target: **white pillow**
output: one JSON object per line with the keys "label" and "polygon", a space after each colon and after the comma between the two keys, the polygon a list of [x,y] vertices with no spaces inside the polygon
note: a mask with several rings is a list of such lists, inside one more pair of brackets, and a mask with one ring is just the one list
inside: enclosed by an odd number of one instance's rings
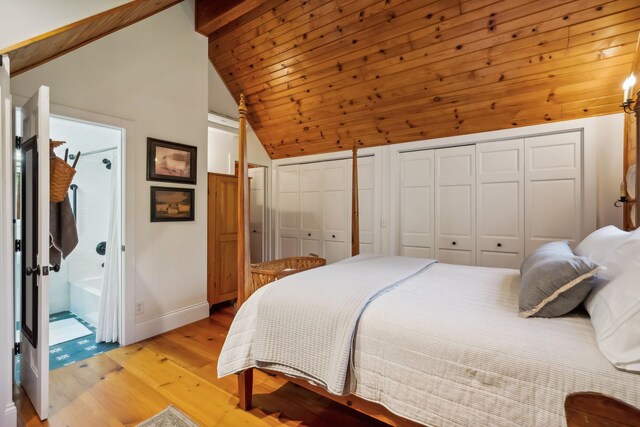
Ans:
{"label": "white pillow", "polygon": [[[607,269],[600,273],[600,277],[606,280],[611,280],[621,275],[625,272],[633,267],[640,268],[640,228],[632,232],[626,233],[628,237],[615,247],[607,249],[610,251],[601,263]],[[640,287],[640,276],[637,281]],[[602,243],[604,247],[607,244]]]}
{"label": "white pillow", "polygon": [[608,225],[593,232],[588,236],[575,248],[574,253],[579,256],[590,258],[599,264],[604,265],[605,258],[624,242],[632,233],[621,230],[612,225]]}
{"label": "white pillow", "polygon": [[590,315],[600,350],[611,363],[617,368],[634,372],[640,372],[640,263],[629,267],[621,274],[609,282],[603,282],[596,286],[585,301],[586,308]]}

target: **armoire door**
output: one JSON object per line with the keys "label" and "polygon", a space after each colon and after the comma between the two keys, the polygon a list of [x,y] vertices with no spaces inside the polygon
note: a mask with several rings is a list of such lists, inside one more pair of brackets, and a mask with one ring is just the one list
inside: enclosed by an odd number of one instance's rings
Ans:
{"label": "armoire door", "polygon": [[419,151],[400,153],[399,208],[399,251],[402,256],[429,258],[435,258],[434,241],[434,150]]}
{"label": "armoire door", "polygon": [[251,263],[258,263],[264,261],[264,225],[265,207],[264,203],[265,199],[265,174],[266,168],[262,167],[251,167],[248,172],[250,179],[250,192],[249,203],[250,207],[249,214],[249,230]]}
{"label": "armoire door", "polygon": [[300,240],[300,165],[289,165],[278,167],[278,211],[277,215],[278,229],[278,257],[283,258],[297,256],[301,255]]}
{"label": "armoire door", "polygon": [[581,150],[581,131],[571,132],[525,138],[525,217],[526,241],[525,256],[544,243],[560,240],[567,240],[574,247],[581,239],[582,216]]}
{"label": "armoire door", "polygon": [[351,256],[351,235],[350,230],[351,226],[350,203],[351,196],[348,184],[351,178],[348,160],[337,160],[333,161],[320,163],[323,169],[322,180],[322,200],[321,205],[323,220],[323,255],[329,264]]}
{"label": "armoire door", "polygon": [[300,165],[300,229],[301,255],[306,256],[312,253],[320,256],[324,255],[322,243],[323,207],[322,194],[323,175],[324,163],[312,163]]}
{"label": "armoire door", "polygon": [[476,175],[477,207],[476,211],[477,237],[477,265],[490,267],[519,268],[524,256],[524,139],[511,140],[476,144]]}
{"label": "armoire door", "polygon": [[475,215],[475,145],[435,150],[435,207],[436,259],[442,263],[476,265]]}

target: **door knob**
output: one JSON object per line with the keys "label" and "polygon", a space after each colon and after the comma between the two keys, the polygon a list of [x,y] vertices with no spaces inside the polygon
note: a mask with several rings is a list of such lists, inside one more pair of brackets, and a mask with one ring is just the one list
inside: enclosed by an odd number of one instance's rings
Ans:
{"label": "door knob", "polygon": [[31,276],[32,274],[39,275],[40,275],[40,266],[38,265],[34,266],[36,267],[30,268],[32,267],[27,267],[25,271],[25,272],[27,276]]}
{"label": "door knob", "polygon": [[497,243],[497,247],[502,247],[502,244],[501,243]]}
{"label": "door knob", "polygon": [[50,271],[56,272],[56,273],[60,271],[60,265],[58,264],[54,264],[56,265],[50,266]]}
{"label": "door knob", "polygon": [[453,241],[452,244],[453,245],[455,246],[457,244],[456,241]]}
{"label": "door knob", "polygon": [[308,236],[311,237],[311,233],[308,233]]}
{"label": "door knob", "polygon": [[335,233],[333,236],[332,234],[332,238],[336,238],[336,237]]}

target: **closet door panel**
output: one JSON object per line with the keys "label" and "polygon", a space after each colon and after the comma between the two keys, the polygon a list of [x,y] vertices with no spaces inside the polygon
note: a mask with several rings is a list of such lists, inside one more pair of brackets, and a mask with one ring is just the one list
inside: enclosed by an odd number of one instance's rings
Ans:
{"label": "closet door panel", "polygon": [[[359,219],[360,253],[373,253],[375,244],[375,165],[373,157],[358,158],[358,199]],[[351,190],[351,186],[349,186],[349,194]]]}
{"label": "closet door panel", "polygon": [[299,165],[289,165],[278,167],[278,233],[279,253],[276,258],[296,256],[301,255],[300,240],[300,196],[299,191],[300,187],[299,183],[300,175]]}
{"label": "closet door panel", "polygon": [[476,248],[475,235],[475,145],[435,150],[435,202],[436,258],[443,262],[474,265]]}
{"label": "closet door panel", "polygon": [[323,228],[322,245],[324,250],[323,254],[328,263],[336,262],[350,256],[351,237],[350,232],[350,200],[349,183],[351,179],[348,160],[336,160],[338,161],[323,162],[322,196]]}
{"label": "closet door panel", "polygon": [[434,258],[434,150],[429,150],[400,153],[400,203],[399,207],[400,255],[429,258]]}
{"label": "closet door panel", "polygon": [[483,250],[478,252],[478,265],[487,267],[504,268],[519,269],[522,262],[522,254],[520,253],[499,252],[487,250]]}
{"label": "closet door panel", "polygon": [[582,190],[581,173],[581,132],[570,132],[529,138],[525,139],[525,172],[526,194],[525,202],[526,254],[530,253],[543,244],[551,241],[566,240],[573,246],[580,241],[582,222],[581,196]]}
{"label": "closet door panel", "polygon": [[477,170],[476,178],[477,198],[477,235],[478,265],[496,267],[519,268],[524,255],[524,139],[478,144],[476,148]]}
{"label": "closet door panel", "polygon": [[306,257],[309,253],[313,253],[322,256],[323,254],[321,249],[323,216],[322,199],[322,175],[323,171],[322,164],[319,163],[300,165],[300,216],[301,230],[300,234],[302,255]]}
{"label": "closet door panel", "polygon": [[437,254],[437,260],[440,262],[449,264],[474,265],[473,252],[468,250],[452,250],[443,248],[439,248]]}

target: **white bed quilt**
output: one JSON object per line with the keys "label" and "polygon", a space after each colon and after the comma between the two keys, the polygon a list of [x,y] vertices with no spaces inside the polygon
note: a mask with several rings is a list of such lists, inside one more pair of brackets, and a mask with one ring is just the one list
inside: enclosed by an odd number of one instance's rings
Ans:
{"label": "white bed quilt", "polygon": [[[519,273],[514,270],[435,264],[371,302],[360,318],[353,355],[356,396],[382,404],[396,414],[429,426],[565,426],[563,404],[567,394],[578,391],[597,391],[616,397],[640,407],[640,376],[616,370],[598,350],[589,317],[576,315],[553,319],[518,317],[518,291]],[[234,320],[219,360],[218,370],[221,375],[257,366],[251,356],[252,337],[256,328],[256,308],[265,288],[258,291],[244,304]]]}

